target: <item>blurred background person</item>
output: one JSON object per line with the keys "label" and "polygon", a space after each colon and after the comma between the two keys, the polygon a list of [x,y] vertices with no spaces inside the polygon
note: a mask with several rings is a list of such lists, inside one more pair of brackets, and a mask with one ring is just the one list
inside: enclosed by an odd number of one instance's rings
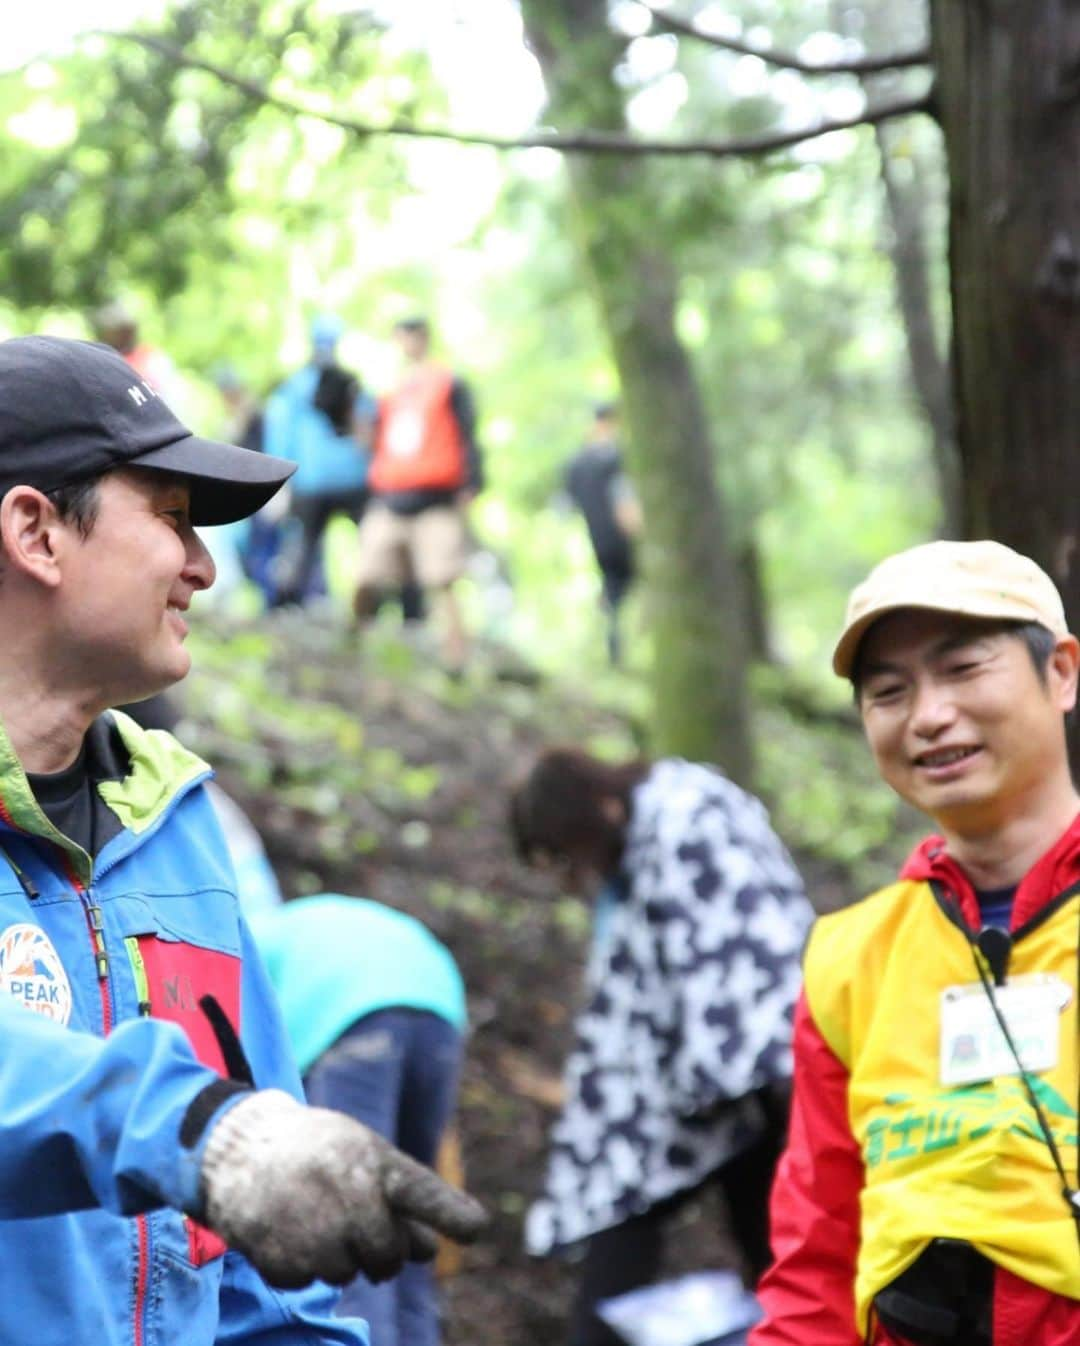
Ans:
{"label": "blurred background person", "polygon": [[[244,523],[244,527],[235,534],[237,550],[243,573],[259,590],[266,608],[274,608],[280,601],[282,552],[286,531],[285,523],[291,497],[287,486]],[[265,427],[264,411],[248,383],[232,365],[218,365],[211,374],[224,406],[225,421],[220,433],[226,441],[259,452],[264,451]]]}
{"label": "blurred background person", "polygon": [[235,367],[229,364],[219,364],[212,371],[212,378],[221,398],[224,410],[224,420],[222,428],[228,442],[259,452],[264,451],[264,416],[258,400],[246,380]]}
{"label": "blurred background person", "polygon": [[607,619],[606,637],[609,660],[614,667],[621,662],[622,652],[619,625],[620,608],[635,578],[635,542],[642,530],[642,513],[636,494],[625,472],[618,440],[618,406],[613,401],[596,404],[589,439],[567,465],[564,476],[564,491],[582,513],[601,578],[603,608]]}
{"label": "blurred background person", "polygon": [[96,339],[110,346],[118,352],[145,382],[161,395],[171,407],[183,406],[184,399],[179,389],[175,368],[170,358],[164,351],[140,338],[139,323],[133,309],[122,300],[113,300],[103,305],[94,312],[91,323]]}
{"label": "blurred background person", "polygon": [[[467,1016],[464,984],[452,955],[419,920],[372,900],[335,894],[323,894],[291,900],[275,910],[254,914],[251,927],[278,997],[309,1103],[349,1113],[425,1165],[434,1166],[455,1108]],[[408,1262],[394,1279],[375,1285],[360,1276],[345,1288],[336,1311],[340,1317],[358,1314],[369,1322],[372,1346],[439,1346],[439,1313],[433,1268],[428,1263]]]}
{"label": "blurred background person", "polygon": [[552,1135],[546,1188],[526,1217],[526,1247],[537,1256],[583,1251],[580,1291],[569,1331],[570,1346],[616,1346],[621,1339],[597,1316],[596,1304],[649,1283],[659,1270],[664,1224],[681,1202],[710,1183],[722,1190],[750,1286],[770,1260],[767,1205],[773,1170],[784,1140],[792,1069],[792,1016],[800,982],[800,953],[813,916],[799,875],[760,802],[711,767],[676,759],[609,764],[571,747],[546,750],[511,795],[510,828],[517,851],[527,863],[557,868],[569,889],[594,895],[593,938],[582,1007],[575,1021],[575,1044],[565,1071],[565,1103]]}
{"label": "blurred background person", "polygon": [[431,335],[428,320],[418,315],[401,321],[393,329],[401,360],[401,373],[394,389],[379,400],[370,477],[371,505],[360,528],[354,609],[361,624],[375,615],[382,593],[412,580],[432,596],[438,615],[443,664],[450,673],[460,673],[467,659],[468,641],[461,605],[454,587],[466,570],[470,545],[465,510],[482,485],[482,469],[475,428],[475,407],[467,383],[430,355]]}
{"label": "blurred background person", "polygon": [[301,603],[326,589],[318,575],[322,540],[330,520],[341,513],[358,522],[366,507],[371,434],[375,405],[355,374],[339,365],[336,351],[345,326],[335,315],[316,316],[310,327],[311,349],[309,361],[276,388],[266,403],[263,447],[269,453],[298,463],[290,484],[290,516],[296,525],[289,556],[283,561],[277,601]]}

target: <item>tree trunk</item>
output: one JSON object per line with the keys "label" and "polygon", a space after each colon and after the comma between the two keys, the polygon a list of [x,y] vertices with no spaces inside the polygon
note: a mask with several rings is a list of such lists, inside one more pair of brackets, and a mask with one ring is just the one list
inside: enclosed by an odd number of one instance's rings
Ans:
{"label": "tree trunk", "polygon": [[739,573],[747,637],[747,654],[755,662],[770,663],[775,659],[770,630],[769,609],[761,568],[760,551],[752,531],[736,549],[736,565]]}
{"label": "tree trunk", "polygon": [[[655,751],[717,762],[735,779],[747,784],[751,773],[745,626],[739,578],[714,470],[714,457],[702,401],[689,357],[674,329],[677,277],[659,239],[650,206],[649,166],[632,157],[572,156],[568,161],[574,224],[620,377],[628,442],[627,465],[642,502],[645,523],[643,548],[645,605],[652,646],[651,673]],[[623,99],[612,75],[622,51],[622,41],[607,29],[607,0],[524,0],[522,7],[530,42],[541,63],[549,95],[551,120],[564,130],[579,125],[622,130],[624,123]]]}
{"label": "tree trunk", "polygon": [[1072,0],[1030,0],[1022,6],[1002,0],[931,0],[932,39],[938,75],[938,98],[951,179],[950,250],[958,439],[964,474],[964,526],[967,537],[994,537],[1035,558],[1061,587],[1072,630],[1080,630],[1080,558],[1077,554],[1080,482],[1080,175],[1080,7]]}
{"label": "tree trunk", "polygon": [[[889,250],[893,264],[898,308],[904,328],[912,386],[927,425],[941,499],[940,536],[961,537],[963,520],[961,466],[957,442],[948,337],[935,312],[932,291],[933,268],[927,238],[927,218],[931,194],[937,185],[928,181],[926,150],[922,138],[913,127],[878,124],[874,128],[882,181]],[[863,21],[862,38],[872,50],[895,51],[918,48],[926,43],[925,17],[920,8],[896,5],[894,0],[864,0],[859,13]],[[861,79],[868,103],[900,95],[908,86],[906,73],[894,71]],[[837,3],[835,22],[841,32],[846,22],[845,6]]]}
{"label": "tree trunk", "polygon": [[912,157],[913,175],[910,182],[902,182],[893,162],[891,148],[896,132],[883,125],[875,127],[887,213],[891,231],[890,249],[894,268],[898,304],[904,327],[912,383],[928,427],[942,502],[941,534],[946,537],[960,537],[962,525],[962,487],[959,456],[955,434],[953,395],[948,361],[935,325],[930,285],[930,269],[924,218],[923,185],[917,158]]}

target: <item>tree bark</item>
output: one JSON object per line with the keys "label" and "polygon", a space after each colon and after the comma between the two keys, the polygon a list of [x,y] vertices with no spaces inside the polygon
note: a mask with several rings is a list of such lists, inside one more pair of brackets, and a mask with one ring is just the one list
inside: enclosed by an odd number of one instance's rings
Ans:
{"label": "tree bark", "polygon": [[935,325],[930,285],[930,270],[924,218],[923,188],[917,160],[913,160],[916,170],[912,182],[901,182],[891,158],[893,138],[883,126],[875,128],[887,214],[891,231],[890,250],[893,262],[898,305],[904,328],[912,384],[927,423],[942,502],[941,533],[947,537],[959,537],[962,528],[961,465],[956,441],[952,386],[948,359]]}
{"label": "tree bark", "polygon": [[752,529],[742,539],[735,552],[735,559],[739,575],[746,622],[747,644],[747,654],[754,662],[771,663],[775,659],[770,627],[770,611],[761,569],[761,557],[756,538]]}
{"label": "tree bark", "polygon": [[1080,558],[1077,553],[1080,486],[1080,174],[1080,7],[1072,0],[1030,0],[1022,6],[999,0],[931,0],[932,43],[938,69],[938,99],[951,180],[950,250],[957,430],[964,475],[963,510],[967,537],[994,537],[1033,557],[1051,574],[1062,590],[1072,630],[1080,630]]}
{"label": "tree bark", "polygon": [[[751,774],[744,607],[702,401],[689,356],[675,332],[677,276],[659,241],[650,209],[647,166],[630,158],[581,156],[568,161],[574,228],[612,348],[622,389],[629,469],[642,502],[645,520],[643,554],[645,605],[652,646],[651,679],[655,751],[717,762],[735,779],[748,784]],[[554,124],[624,129],[623,101],[613,74],[621,53],[622,41],[607,29],[606,0],[524,0],[522,8],[530,41],[542,64]]]}
{"label": "tree bark", "polygon": [[[890,256],[892,260],[898,308],[903,323],[912,387],[927,426],[941,500],[940,536],[955,538],[962,534],[962,472],[956,438],[949,340],[944,321],[935,312],[932,289],[934,275],[926,223],[937,183],[930,180],[925,142],[915,133],[895,135],[883,124],[875,126]],[[886,0],[864,0],[860,11],[864,27],[860,36],[871,45],[888,50],[927,44],[925,14]],[[868,102],[898,95],[907,82],[894,72],[860,79]],[[837,0],[835,23],[844,25],[844,4]]]}

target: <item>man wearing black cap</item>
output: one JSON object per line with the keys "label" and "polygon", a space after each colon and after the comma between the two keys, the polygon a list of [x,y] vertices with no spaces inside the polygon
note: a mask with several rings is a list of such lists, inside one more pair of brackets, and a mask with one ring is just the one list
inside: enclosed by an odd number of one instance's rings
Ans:
{"label": "man wearing black cap", "polygon": [[209,769],[164,732],[147,732],[109,706],[157,693],[189,671],[184,614],[195,592],[213,584],[214,566],[192,526],[243,518],[268,500],[293,470],[291,463],[193,436],[119,356],[104,346],[47,336],[0,342],[0,1033],[0,1260],[7,1278],[6,1342],[251,1342],[360,1344],[366,1337],[359,1322],[331,1318],[332,1296],[311,1281],[392,1275],[405,1257],[429,1254],[435,1230],[468,1238],[483,1220],[478,1207],[344,1115],[303,1107],[275,1006],[236,903],[234,876],[203,785]]}

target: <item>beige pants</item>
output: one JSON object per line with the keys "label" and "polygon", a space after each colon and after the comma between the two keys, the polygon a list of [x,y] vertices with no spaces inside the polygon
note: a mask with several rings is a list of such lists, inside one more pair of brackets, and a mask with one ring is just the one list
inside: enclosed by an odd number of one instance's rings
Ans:
{"label": "beige pants", "polygon": [[400,515],[374,500],[361,520],[358,539],[357,584],[363,588],[398,587],[412,577],[422,588],[446,588],[465,572],[468,549],[467,533],[462,511],[453,504],[431,506],[414,515]]}

